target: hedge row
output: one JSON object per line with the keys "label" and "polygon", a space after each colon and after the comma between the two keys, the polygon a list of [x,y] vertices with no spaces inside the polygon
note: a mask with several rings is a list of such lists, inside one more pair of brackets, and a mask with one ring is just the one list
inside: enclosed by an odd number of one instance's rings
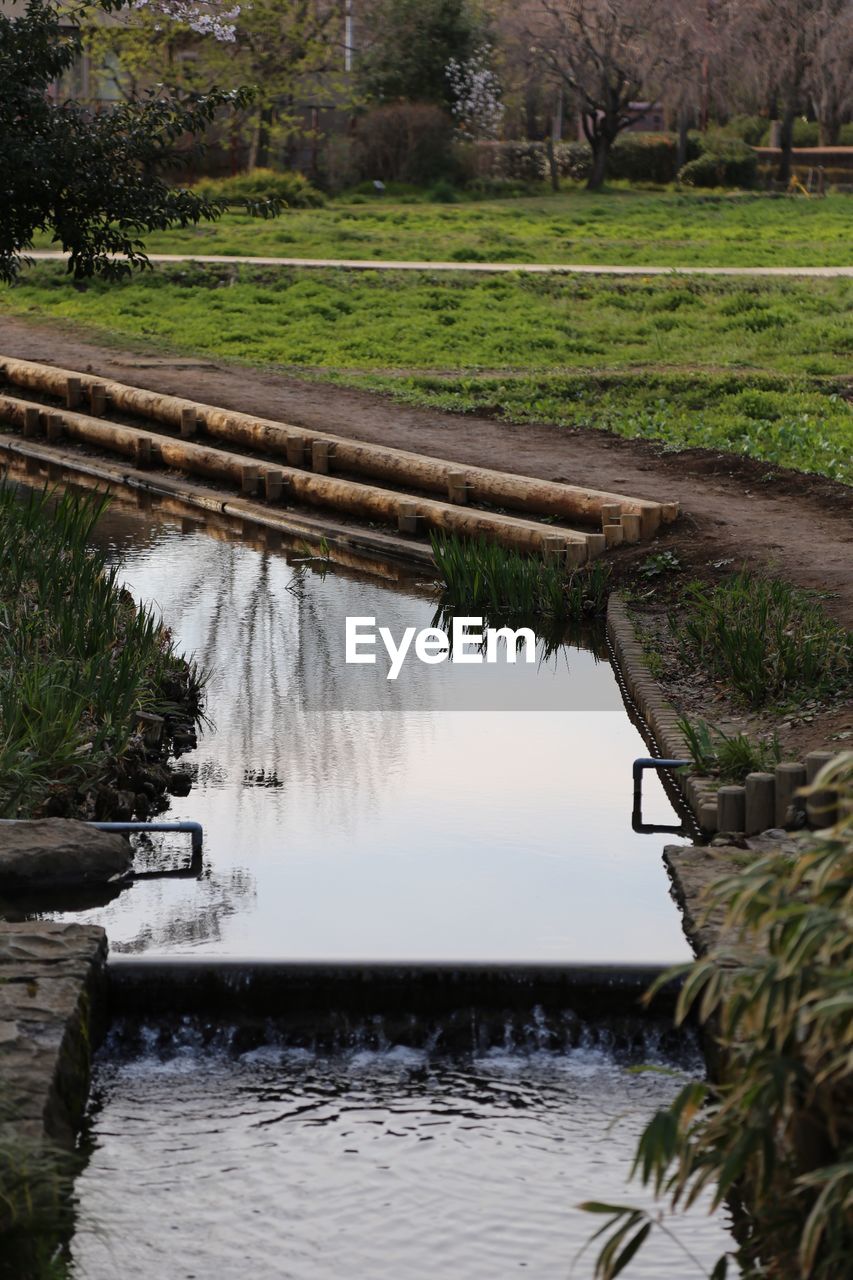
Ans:
{"label": "hedge row", "polygon": [[[754,185],[757,168],[757,158],[752,148],[738,140],[714,140],[710,150],[701,135],[692,132],[688,137],[687,163],[678,171],[677,140],[675,134],[627,134],[618,139],[611,149],[607,175],[612,179],[665,184],[678,180],[695,187],[735,186],[748,187]],[[477,177],[526,182],[545,181],[551,176],[547,144],[543,142],[486,142],[473,144],[473,170]],[[585,142],[555,143],[554,159],[559,177],[586,182],[592,169],[592,151]]]}

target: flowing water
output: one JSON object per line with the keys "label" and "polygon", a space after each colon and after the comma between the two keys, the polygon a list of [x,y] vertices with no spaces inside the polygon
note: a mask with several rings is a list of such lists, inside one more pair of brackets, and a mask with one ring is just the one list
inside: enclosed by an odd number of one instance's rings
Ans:
{"label": "flowing water", "polygon": [[[590,1040],[554,1051],[496,1046],[478,1053],[444,1058],[423,1047],[352,1048],[329,1055],[274,1042],[239,1053],[221,1030],[213,1045],[191,1028],[164,1037],[146,1026],[126,1043],[115,1035],[98,1071],[89,1135],[94,1150],[77,1184],[78,1228],[71,1247],[75,1280],[244,1280],[343,1280],[503,1280],[520,1274],[538,1280],[592,1277],[594,1247],[572,1263],[600,1220],[576,1208],[586,1199],[649,1205],[649,1198],[625,1180],[639,1131],[653,1110],[664,1105],[700,1063],[686,1054],[671,1062],[650,1046],[639,1057]],[[626,1274],[636,1280],[698,1280],[730,1243],[721,1218],[702,1207],[667,1224],[680,1242],[655,1232]]]}

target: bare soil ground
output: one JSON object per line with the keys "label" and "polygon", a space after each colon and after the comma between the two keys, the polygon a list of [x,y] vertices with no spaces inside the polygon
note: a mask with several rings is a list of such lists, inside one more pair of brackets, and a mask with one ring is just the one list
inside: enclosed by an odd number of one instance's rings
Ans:
{"label": "bare soil ground", "polygon": [[[461,416],[407,407],[375,394],[297,379],[276,370],[112,348],[81,339],[68,329],[0,317],[0,353],[76,369],[96,371],[118,380],[283,421],[469,463],[682,503],[683,518],[660,538],[652,550],[677,549],[679,557],[698,568],[724,560],[766,569],[803,587],[830,592],[825,607],[846,626],[853,626],[853,489],[822,477],[802,474],[728,454],[695,449],[672,454],[649,442],[623,440],[607,433],[539,425],[514,425],[485,417]],[[632,559],[650,554],[647,546],[621,556],[627,570]]]}

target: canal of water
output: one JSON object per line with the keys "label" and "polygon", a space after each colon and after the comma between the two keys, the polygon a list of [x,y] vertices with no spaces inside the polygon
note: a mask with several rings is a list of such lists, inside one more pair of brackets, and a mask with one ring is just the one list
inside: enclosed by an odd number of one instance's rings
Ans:
{"label": "canal of water", "polygon": [[[113,953],[185,957],[355,961],[670,962],[689,957],[661,858],[662,837],[631,831],[631,761],[647,751],[624,706],[600,631],[553,648],[540,640],[536,665],[407,665],[397,683],[386,680],[386,665],[349,667],[343,662],[346,615],[370,616],[394,631],[431,625],[436,607],[431,585],[388,581],[180,528],[173,522],[114,508],[99,528],[134,596],[159,608],[181,645],[209,671],[208,707],[213,723],[181,762],[194,783],[166,817],[200,820],[205,830],[203,867],[197,877],[139,881],[110,901],[63,916],[105,925]],[[249,1048],[227,1024],[117,1025],[99,1056],[84,1142],[89,1160],[76,1186],[77,1228],[71,1246],[71,1273],[80,1280],[142,1279],[303,1280],[492,1280],[592,1276],[594,1248],[572,1263],[597,1222],[575,1207],[584,1199],[649,1203],[625,1178],[642,1124],[703,1066],[694,1047],[663,1048],[653,1035],[627,1043],[595,1022],[561,1042],[537,1040],[534,1009],[530,1036],[449,1053],[431,1044],[380,1043],[357,1034],[335,1051],[290,1042],[274,1030]],[[672,1225],[680,1244],[658,1232],[626,1274],[658,1280],[704,1274],[728,1242],[723,1221],[700,1208]],[[190,854],[181,836],[140,842],[137,860],[150,869],[182,866]],[[645,819],[659,824],[679,821],[656,777],[646,783]]]}

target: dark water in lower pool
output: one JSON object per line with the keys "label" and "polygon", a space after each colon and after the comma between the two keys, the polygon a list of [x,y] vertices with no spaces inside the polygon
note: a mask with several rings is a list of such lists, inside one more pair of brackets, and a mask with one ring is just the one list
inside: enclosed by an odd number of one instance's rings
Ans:
{"label": "dark water in lower pool", "polygon": [[[75,1280],[243,1280],[385,1280],[504,1280],[521,1274],[539,1280],[593,1276],[593,1251],[571,1264],[599,1221],[575,1207],[586,1199],[648,1204],[648,1197],[625,1181],[639,1130],[654,1109],[665,1104],[700,1063],[688,1050],[675,1061],[662,1056],[652,1040],[643,1053],[626,1054],[592,1033],[572,1048],[557,1051],[495,1047],[463,1056],[438,1056],[427,1047],[352,1048],[330,1056],[273,1042],[240,1054],[220,1029],[211,1045],[190,1026],[173,1035],[148,1026],[129,1038],[115,1036],[98,1066],[88,1136],[92,1149],[87,1169],[77,1181],[78,1228],[71,1247]],[[655,1232],[626,1274],[636,1280],[685,1280],[705,1274],[730,1242],[721,1215],[709,1216],[703,1206],[669,1224],[705,1272],[668,1238]]]}

